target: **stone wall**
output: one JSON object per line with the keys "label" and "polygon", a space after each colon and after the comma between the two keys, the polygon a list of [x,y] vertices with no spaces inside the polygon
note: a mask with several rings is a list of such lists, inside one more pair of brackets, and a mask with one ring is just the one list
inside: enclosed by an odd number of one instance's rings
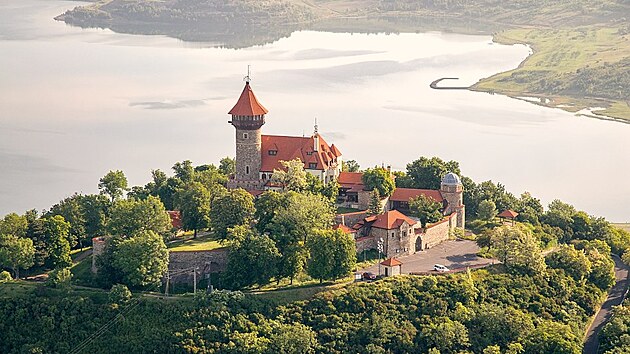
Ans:
{"label": "stone wall", "polygon": [[[425,232],[418,234],[422,241],[422,250],[428,249],[433,247],[449,239],[449,233],[452,227],[455,220],[453,215],[445,218],[441,221],[437,223],[431,225],[423,231]],[[416,250],[420,252],[420,249]]]}
{"label": "stone wall", "polygon": [[374,237],[370,236],[364,236],[366,237],[362,237],[355,239],[356,248],[356,252],[359,253],[369,250],[378,248],[377,247],[376,242]]}
{"label": "stone wall", "polygon": [[94,237],[92,240],[92,265],[91,269],[92,273],[97,273],[98,269],[97,264],[97,258],[101,255],[102,255],[105,250],[106,246],[106,237]]}
{"label": "stone wall", "polygon": [[[208,251],[173,251],[169,252],[169,272],[191,268],[196,268],[197,280],[201,280],[206,274],[220,272],[225,270],[227,265],[227,247]],[[171,278],[171,281],[175,283],[192,283],[193,279],[193,273],[191,271],[184,274],[177,275]]]}
{"label": "stone wall", "polygon": [[335,216],[335,224],[343,224],[346,226],[351,228],[353,225],[367,217],[367,212],[365,211],[361,211],[359,212],[347,213],[343,214],[339,214]]}

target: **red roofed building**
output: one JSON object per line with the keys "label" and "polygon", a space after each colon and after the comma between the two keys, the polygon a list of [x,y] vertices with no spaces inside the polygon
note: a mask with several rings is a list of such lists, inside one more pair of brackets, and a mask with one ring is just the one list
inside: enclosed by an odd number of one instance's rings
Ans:
{"label": "red roofed building", "polygon": [[228,183],[228,187],[233,188],[241,187],[247,190],[258,190],[267,189],[266,185],[275,170],[283,169],[280,161],[299,159],[304,163],[305,170],[327,183],[337,178],[341,170],[342,161],[340,150],[334,145],[329,145],[317,131],[317,124],[311,137],[302,137],[262,135],[261,129],[265,122],[265,115],[269,112],[257,99],[249,83],[249,77],[246,77],[246,84],[237,102],[229,112],[232,118],[229,122],[236,128],[236,171]]}
{"label": "red roofed building", "polygon": [[167,211],[171,221],[171,224],[174,229],[181,230],[183,226],[182,220],[181,219],[181,215],[180,211]]}

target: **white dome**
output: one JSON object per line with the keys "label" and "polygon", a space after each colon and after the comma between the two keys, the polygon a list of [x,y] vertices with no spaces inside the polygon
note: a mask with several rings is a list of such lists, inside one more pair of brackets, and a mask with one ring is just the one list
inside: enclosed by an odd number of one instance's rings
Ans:
{"label": "white dome", "polygon": [[451,172],[449,172],[444,176],[442,180],[442,184],[447,185],[460,185],[461,183],[460,179],[458,175]]}

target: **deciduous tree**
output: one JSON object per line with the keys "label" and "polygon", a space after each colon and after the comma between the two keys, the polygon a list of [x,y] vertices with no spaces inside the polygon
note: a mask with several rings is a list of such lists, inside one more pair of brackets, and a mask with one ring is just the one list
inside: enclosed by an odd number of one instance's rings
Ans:
{"label": "deciduous tree", "polygon": [[263,285],[268,283],[271,278],[277,274],[277,264],[281,256],[273,240],[252,230],[249,226],[240,225],[228,230],[231,243],[229,247],[227,271],[228,269],[228,278],[234,287],[239,288],[254,285]]}
{"label": "deciduous tree", "polygon": [[288,191],[295,191],[299,192],[305,190],[308,184],[307,173],[304,169],[304,163],[298,158],[288,161],[279,161],[284,168],[279,170],[274,170],[271,180],[282,185],[283,190]]}
{"label": "deciduous tree", "polygon": [[350,160],[343,162],[342,170],[345,172],[359,172],[360,168],[359,164],[354,160]]}
{"label": "deciduous tree", "polygon": [[227,194],[215,200],[211,205],[210,222],[212,229],[218,238],[222,239],[226,239],[228,235],[228,229],[240,225],[249,225],[253,220],[255,210],[254,205],[253,196],[243,189],[239,188],[228,192]]}
{"label": "deciduous tree", "polygon": [[420,158],[407,165],[407,175],[413,182],[413,188],[429,189],[438,190],[441,186],[441,180],[449,171],[461,177],[461,173],[459,163],[455,161],[444,161],[437,157],[428,158],[424,157],[420,157]]}
{"label": "deciduous tree", "polygon": [[158,197],[150,196],[145,200],[121,200],[114,203],[111,208],[110,213],[111,215],[107,227],[111,235],[126,237],[130,236],[141,231],[152,231],[165,237],[172,227],[169,215],[167,214],[163,204]]}
{"label": "deciduous tree", "polygon": [[480,203],[479,204],[478,208],[477,215],[481,220],[487,221],[491,221],[496,217],[497,213],[497,211],[495,203],[491,200],[485,200]]}
{"label": "deciduous tree", "polygon": [[441,220],[443,216],[440,210],[442,206],[432,198],[421,194],[417,197],[410,200],[409,205],[410,210],[411,214],[419,219],[424,228],[429,223],[433,223]]}
{"label": "deciduous tree", "polygon": [[306,244],[308,250],[309,256],[307,263],[307,271],[310,276],[321,281],[326,280],[335,280],[348,274],[352,271],[356,262],[356,248],[354,240],[351,236],[338,229],[339,230],[319,230],[309,237]]}
{"label": "deciduous tree", "polygon": [[152,285],[160,284],[162,278],[168,268],[168,251],[162,237],[151,230],[143,230],[126,239],[119,239],[115,240],[107,247],[112,247],[111,254],[111,265],[119,274],[122,283],[132,287],[144,287]]}
{"label": "deciduous tree", "polygon": [[32,240],[27,238],[19,237],[12,235],[0,235],[0,267],[8,268],[12,270],[16,279],[19,279],[20,273],[20,269],[27,269],[33,266],[35,250]]}
{"label": "deciduous tree", "polygon": [[103,177],[100,180],[98,187],[101,191],[101,193],[109,196],[112,202],[119,198],[123,196],[124,192],[128,189],[128,181],[122,170],[117,170],[115,171],[110,171]]}
{"label": "deciduous tree", "polygon": [[194,230],[194,238],[196,238],[198,230],[204,229],[210,227],[210,212],[211,198],[210,193],[200,182],[191,182],[180,192],[179,192],[177,197],[179,209],[181,213],[182,223],[185,230]]}
{"label": "deciduous tree", "polygon": [[370,190],[377,189],[381,197],[387,197],[391,195],[395,188],[394,180],[391,173],[385,168],[376,167],[371,169],[367,169],[363,174],[362,179],[366,189]]}

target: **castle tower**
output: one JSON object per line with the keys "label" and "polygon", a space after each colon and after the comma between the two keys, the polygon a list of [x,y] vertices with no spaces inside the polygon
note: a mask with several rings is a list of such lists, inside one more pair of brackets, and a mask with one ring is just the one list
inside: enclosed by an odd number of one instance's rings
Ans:
{"label": "castle tower", "polygon": [[459,177],[456,174],[448,172],[441,181],[441,187],[440,191],[443,197],[447,202],[447,206],[444,212],[445,215],[449,215],[453,213],[457,213],[457,218],[456,227],[463,228],[465,223],[465,207],[463,203],[463,185]]}
{"label": "castle tower", "polygon": [[236,166],[234,178],[229,182],[228,187],[233,188],[257,189],[261,188],[260,172],[262,160],[261,151],[261,128],[265,123],[265,115],[269,111],[259,103],[250,86],[249,74],[245,79],[246,83],[244,88],[236,104],[228,113],[233,118],[228,123],[232,124],[236,129]]}

